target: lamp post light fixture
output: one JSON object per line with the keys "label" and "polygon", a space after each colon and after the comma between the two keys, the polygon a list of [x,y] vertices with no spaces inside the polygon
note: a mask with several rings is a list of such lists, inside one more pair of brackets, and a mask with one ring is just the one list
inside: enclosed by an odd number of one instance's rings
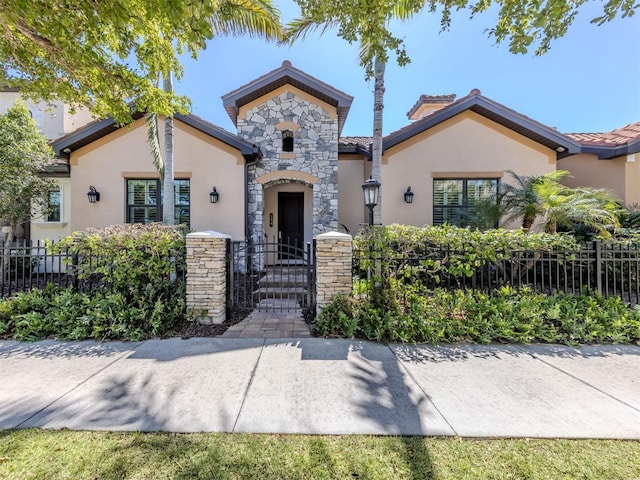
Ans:
{"label": "lamp post light fixture", "polygon": [[364,197],[364,203],[369,209],[369,224],[371,227],[374,223],[374,215],[373,211],[378,202],[378,198],[381,184],[377,181],[371,176],[362,186]]}
{"label": "lamp post light fixture", "polygon": [[89,191],[87,194],[88,199],[90,204],[91,203],[95,203],[100,201],[100,194],[96,189],[94,186],[90,186]]}
{"label": "lamp post light fixture", "polygon": [[411,204],[413,201],[414,194],[411,190],[411,186],[409,186],[404,194],[404,199],[405,203]]}
{"label": "lamp post light fixture", "polygon": [[212,189],[212,190],[209,195],[210,195],[210,203],[217,203],[219,199],[219,194],[217,191],[216,187],[214,186]]}

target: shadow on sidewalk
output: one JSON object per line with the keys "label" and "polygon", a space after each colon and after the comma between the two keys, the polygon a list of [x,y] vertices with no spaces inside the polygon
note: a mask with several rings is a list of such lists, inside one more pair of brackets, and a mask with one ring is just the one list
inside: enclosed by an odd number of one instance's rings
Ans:
{"label": "shadow on sidewalk", "polygon": [[124,342],[114,341],[100,342],[92,341],[68,342],[49,340],[45,340],[32,343],[11,341],[5,342],[0,342],[0,359],[12,357],[27,358],[67,358],[90,357],[106,357],[136,349],[142,342]]}

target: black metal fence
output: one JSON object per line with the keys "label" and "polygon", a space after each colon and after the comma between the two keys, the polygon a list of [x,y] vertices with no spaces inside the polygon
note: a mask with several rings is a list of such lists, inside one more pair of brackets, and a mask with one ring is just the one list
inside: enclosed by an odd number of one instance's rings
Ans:
{"label": "black metal fence", "polygon": [[35,288],[42,288],[50,282],[56,286],[67,287],[72,286],[78,281],[71,273],[74,256],[67,252],[55,253],[42,242],[19,241],[6,244],[0,241],[0,298],[10,296],[17,292],[25,291]]}
{"label": "black metal fence", "polygon": [[273,239],[274,241],[257,243],[233,241],[228,243],[227,262],[227,305],[230,310],[288,311],[305,310],[313,311],[315,304],[315,271],[314,262],[315,247],[310,243],[298,246],[295,241],[280,241]]}
{"label": "black metal fence", "polygon": [[382,272],[387,278],[392,277],[408,282],[418,282],[428,288],[469,289],[491,290],[506,286],[517,288],[527,287],[543,293],[559,292],[579,294],[585,289],[606,296],[618,296],[631,305],[640,304],[640,245],[602,244],[599,240],[575,250],[514,250],[501,252],[492,260],[482,259],[481,254],[478,259],[469,261],[468,251],[451,249],[435,246],[425,246],[420,253],[389,255],[374,251],[354,250],[354,274],[361,279],[371,278],[372,271]]}
{"label": "black metal fence", "polygon": [[[0,298],[6,298],[16,293],[30,290],[34,288],[42,289],[48,284],[64,288],[73,287],[76,291],[89,292],[106,287],[101,276],[96,273],[90,273],[100,264],[101,257],[97,254],[89,252],[85,253],[73,253],[66,249],[53,249],[53,242],[44,242],[20,241],[7,244],[0,242]],[[178,253],[171,256],[176,268],[172,276],[185,282],[186,274],[184,253]],[[83,272],[82,279],[77,275],[79,271]],[[175,261],[180,256],[179,261]]]}

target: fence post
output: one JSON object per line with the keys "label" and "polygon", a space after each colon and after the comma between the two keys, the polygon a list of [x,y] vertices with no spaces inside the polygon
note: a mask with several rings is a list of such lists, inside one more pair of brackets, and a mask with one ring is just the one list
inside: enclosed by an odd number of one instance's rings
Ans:
{"label": "fence post", "polygon": [[341,294],[348,295],[352,289],[352,235],[335,232],[329,232],[316,236],[316,314],[319,314],[322,307],[328,305],[336,295]]}
{"label": "fence post", "polygon": [[[72,254],[72,288],[75,293],[79,291],[78,268],[79,262],[78,256],[78,252]],[[69,253],[69,248],[67,247],[65,254],[68,255]]]}
{"label": "fence post", "polygon": [[186,238],[187,290],[187,306],[199,323],[207,325],[224,323],[226,318],[227,286],[227,271],[226,267],[227,249],[227,243],[231,236],[212,231],[189,233]]}
{"label": "fence post", "polygon": [[596,290],[599,295],[602,295],[602,257],[601,244],[600,240],[594,240],[593,244],[595,252],[595,260]]}

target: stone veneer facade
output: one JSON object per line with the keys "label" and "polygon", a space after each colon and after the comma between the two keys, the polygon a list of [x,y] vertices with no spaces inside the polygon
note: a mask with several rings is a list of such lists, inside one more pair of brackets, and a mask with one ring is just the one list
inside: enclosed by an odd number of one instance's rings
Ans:
{"label": "stone veneer facade", "polygon": [[316,237],[316,315],[320,313],[321,309],[331,303],[334,297],[340,294],[349,295],[352,290],[352,262],[353,254],[352,239],[350,235],[337,232],[329,232]]}
{"label": "stone veneer facade", "polygon": [[[308,186],[313,188],[313,236],[338,228],[338,117],[319,105],[303,98],[292,91],[286,90],[263,103],[248,109],[242,117],[238,116],[237,125],[238,135],[259,147],[263,153],[263,158],[255,164],[248,167],[248,223],[251,239],[255,242],[262,240],[264,233],[264,187],[257,179],[270,172],[282,171],[282,180],[288,180],[286,170],[304,172],[319,179],[316,183]],[[292,153],[282,151],[282,133],[285,129],[293,132],[294,148]],[[304,220],[308,225],[309,219]]]}
{"label": "stone veneer facade", "polygon": [[187,287],[187,309],[191,311],[198,322],[206,325],[223,323],[226,318],[226,291],[227,281],[226,260],[227,244],[231,237],[217,232],[208,231],[187,234],[186,241]]}

